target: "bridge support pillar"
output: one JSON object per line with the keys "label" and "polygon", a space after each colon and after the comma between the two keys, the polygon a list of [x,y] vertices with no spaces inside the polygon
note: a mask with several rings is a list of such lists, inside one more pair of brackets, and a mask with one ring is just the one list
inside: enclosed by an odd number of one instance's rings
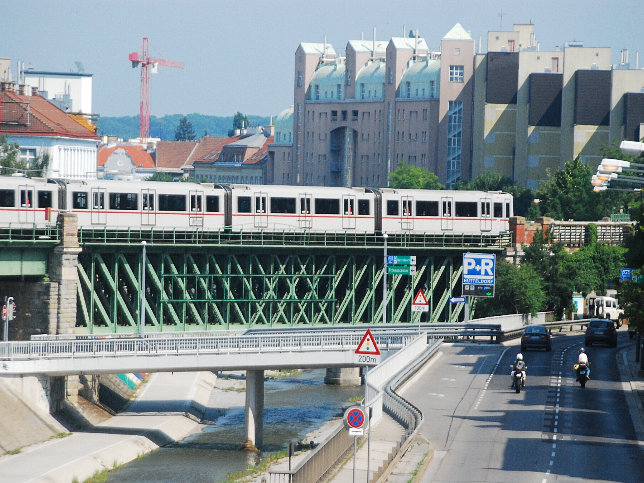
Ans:
{"label": "bridge support pillar", "polygon": [[263,421],[264,399],[264,370],[248,370],[246,373],[246,394],[245,417],[246,440],[243,444],[243,449],[250,450],[255,450],[262,447],[263,441]]}
{"label": "bridge support pillar", "polygon": [[362,381],[359,366],[354,368],[327,368],[324,383],[330,385],[361,385]]}

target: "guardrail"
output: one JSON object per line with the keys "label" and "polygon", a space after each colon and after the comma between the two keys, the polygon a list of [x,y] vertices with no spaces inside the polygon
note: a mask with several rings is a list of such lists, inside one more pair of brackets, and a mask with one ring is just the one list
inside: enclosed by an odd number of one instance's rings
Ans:
{"label": "guardrail", "polygon": [[[580,327],[576,330],[584,331],[591,319],[576,319],[574,320],[565,320],[540,324],[538,324],[551,330],[557,328],[559,328],[558,332],[562,332],[566,327],[570,331],[575,330],[575,326]],[[525,327],[521,327],[513,330],[507,330],[503,332],[503,340],[509,340],[520,337],[525,329]]]}

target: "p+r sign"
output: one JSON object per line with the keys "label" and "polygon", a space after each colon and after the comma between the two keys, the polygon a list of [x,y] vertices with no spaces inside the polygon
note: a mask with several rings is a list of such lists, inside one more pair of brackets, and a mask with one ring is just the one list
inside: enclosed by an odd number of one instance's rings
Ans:
{"label": "p+r sign", "polygon": [[463,273],[462,284],[488,285],[494,285],[495,277],[495,254],[490,254],[463,253]]}

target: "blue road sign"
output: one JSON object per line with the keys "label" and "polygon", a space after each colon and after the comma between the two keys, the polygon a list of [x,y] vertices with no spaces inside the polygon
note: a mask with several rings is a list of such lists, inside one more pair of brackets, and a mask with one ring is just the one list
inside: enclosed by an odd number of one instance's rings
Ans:
{"label": "blue road sign", "polygon": [[465,297],[460,296],[462,297],[450,297],[449,299],[450,303],[465,303],[466,300]]}
{"label": "blue road sign", "polygon": [[621,271],[621,281],[628,281],[632,280],[632,269],[630,268],[622,268]]}
{"label": "blue road sign", "polygon": [[462,284],[488,285],[494,285],[495,281],[495,254],[487,254],[465,253],[463,255],[463,269]]}
{"label": "blue road sign", "polygon": [[347,409],[344,416],[344,420],[345,426],[348,429],[355,428],[353,429],[361,428],[365,423],[367,419],[364,411],[359,407],[352,407]]}

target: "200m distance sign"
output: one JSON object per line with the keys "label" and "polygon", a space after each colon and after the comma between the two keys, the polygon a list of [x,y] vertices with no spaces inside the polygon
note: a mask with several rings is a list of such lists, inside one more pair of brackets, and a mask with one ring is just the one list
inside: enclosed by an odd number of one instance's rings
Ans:
{"label": "200m distance sign", "polygon": [[348,408],[345,412],[343,420],[345,428],[349,430],[354,430],[363,428],[366,424],[368,420],[368,417],[363,408],[356,406]]}

